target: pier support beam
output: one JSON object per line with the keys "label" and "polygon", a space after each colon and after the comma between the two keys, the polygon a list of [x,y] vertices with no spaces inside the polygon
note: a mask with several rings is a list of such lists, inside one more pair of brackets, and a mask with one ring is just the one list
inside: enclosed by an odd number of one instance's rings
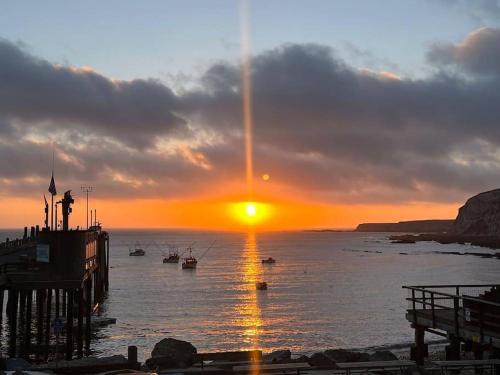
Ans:
{"label": "pier support beam", "polygon": [[80,287],[77,291],[78,313],[77,337],[77,357],[82,359],[83,355],[83,324],[84,310],[83,289]]}
{"label": "pier support beam", "polygon": [[42,353],[41,349],[43,342],[44,310],[44,290],[36,289],[36,306],[37,316],[36,320],[37,328],[37,336],[36,340],[37,346],[37,358],[41,352]]}
{"label": "pier support beam", "polygon": [[449,345],[445,347],[446,355],[446,360],[460,360],[460,340],[457,336],[451,335],[449,341]]}
{"label": "pier support beam", "polygon": [[27,291],[26,302],[26,315],[24,345],[24,351],[26,356],[29,356],[31,348],[31,338],[32,316],[32,308],[33,292],[34,291],[31,290]]}
{"label": "pier support beam", "polygon": [[92,280],[90,276],[85,282],[85,302],[86,306],[85,313],[86,313],[85,320],[85,351],[86,357],[90,355],[91,328],[92,301]]}
{"label": "pier support beam", "polygon": [[422,366],[424,363],[424,359],[427,355],[427,346],[424,341],[425,335],[425,328],[417,325],[414,325],[413,327],[415,331],[415,345],[411,349],[411,359],[415,361],[417,365]]}
{"label": "pier support beam", "polygon": [[51,324],[51,318],[52,296],[52,289],[48,289],[47,291],[46,302],[46,311],[45,332],[45,359],[48,359],[49,351],[50,340]]}
{"label": "pier support beam", "polygon": [[1,324],[3,320],[3,316],[4,300],[4,289],[0,289],[0,322]]}
{"label": "pier support beam", "polygon": [[17,320],[19,291],[10,289],[9,292],[9,298],[8,302],[9,308],[9,324],[10,328],[9,345],[9,357],[16,357],[17,335]]}
{"label": "pier support beam", "polygon": [[66,308],[66,293],[67,291],[63,289],[62,292],[62,310],[61,314],[62,316],[66,316],[67,315]]}
{"label": "pier support beam", "polygon": [[60,291],[59,289],[55,289],[55,317],[58,318],[59,318],[60,314]]}
{"label": "pier support beam", "polygon": [[67,321],[66,326],[66,360],[71,360],[73,353],[73,311],[74,293],[73,289],[67,289],[67,296],[66,317]]}

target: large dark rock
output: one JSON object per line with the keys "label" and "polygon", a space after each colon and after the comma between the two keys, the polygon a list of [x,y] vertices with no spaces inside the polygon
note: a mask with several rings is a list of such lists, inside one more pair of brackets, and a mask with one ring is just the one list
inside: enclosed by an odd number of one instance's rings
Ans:
{"label": "large dark rock", "polygon": [[457,234],[480,235],[500,236],[500,189],[493,190],[481,193],[468,199],[464,206],[461,207],[452,228],[453,233]]}
{"label": "large dark rock", "polygon": [[336,362],[363,362],[371,360],[369,354],[361,352],[351,351],[343,349],[331,349],[325,351],[324,354]]}
{"label": "large dark rock", "polygon": [[263,355],[262,359],[264,363],[269,364],[277,363],[278,364],[287,363],[291,362],[291,354],[290,350],[278,350],[272,352],[268,354]]}
{"label": "large dark rock", "polygon": [[177,367],[182,368],[191,366],[195,362],[197,351],[195,347],[191,343],[173,338],[166,338],[156,344],[151,354],[151,358],[146,361],[146,364],[149,368],[154,369],[158,367],[163,368],[168,368]]}
{"label": "large dark rock", "polygon": [[370,361],[389,361],[398,360],[397,356],[395,355],[391,352],[387,350],[383,350],[381,351],[377,351],[369,356]]}
{"label": "large dark rock", "polygon": [[323,353],[315,353],[310,357],[308,362],[311,366],[323,369],[332,369],[337,367],[335,361]]}

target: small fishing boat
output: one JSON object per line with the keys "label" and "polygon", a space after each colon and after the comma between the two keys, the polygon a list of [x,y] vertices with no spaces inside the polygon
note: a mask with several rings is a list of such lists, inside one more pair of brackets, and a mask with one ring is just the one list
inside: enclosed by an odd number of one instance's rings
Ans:
{"label": "small fishing boat", "polygon": [[256,289],[259,290],[267,290],[268,288],[268,286],[266,282],[256,282]]}
{"label": "small fishing boat", "polygon": [[129,251],[129,256],[143,256],[145,255],[145,251],[141,248],[136,248],[135,250],[131,251]]}
{"label": "small fishing boat", "polygon": [[179,254],[175,252],[171,253],[170,252],[168,257],[164,257],[163,262],[164,263],[179,263],[179,258],[180,260]]}
{"label": "small fishing boat", "polygon": [[266,259],[263,259],[262,262],[264,264],[273,264],[277,261],[274,258],[270,257]]}
{"label": "small fishing boat", "polygon": [[192,250],[193,249],[189,248],[189,257],[183,259],[182,268],[183,269],[196,269],[197,264],[197,260],[196,258],[192,256]]}

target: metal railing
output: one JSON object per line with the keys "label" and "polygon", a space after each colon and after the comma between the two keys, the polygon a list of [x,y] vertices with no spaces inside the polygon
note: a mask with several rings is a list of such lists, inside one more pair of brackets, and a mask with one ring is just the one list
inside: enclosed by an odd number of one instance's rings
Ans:
{"label": "metal railing", "polygon": [[413,323],[417,324],[419,317],[429,319],[432,323],[431,329],[438,329],[437,323],[453,323],[453,333],[456,337],[460,337],[461,328],[478,327],[481,344],[483,342],[485,330],[500,334],[500,303],[488,299],[490,295],[500,296],[500,284],[488,284],[468,285],[432,285],[402,286],[408,290],[408,311],[412,316]]}

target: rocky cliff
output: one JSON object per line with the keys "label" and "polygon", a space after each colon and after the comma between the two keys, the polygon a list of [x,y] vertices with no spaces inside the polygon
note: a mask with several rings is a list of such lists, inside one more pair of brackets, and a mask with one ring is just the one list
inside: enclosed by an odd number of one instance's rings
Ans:
{"label": "rocky cliff", "polygon": [[451,229],[454,222],[453,220],[418,220],[414,221],[403,221],[396,223],[367,223],[359,224],[355,231],[359,232],[397,232],[420,233],[436,233],[449,232]]}
{"label": "rocky cliff", "polygon": [[479,235],[500,236],[500,189],[496,189],[490,191],[484,192],[470,198],[459,210],[458,215],[452,227],[452,232],[456,234]]}

